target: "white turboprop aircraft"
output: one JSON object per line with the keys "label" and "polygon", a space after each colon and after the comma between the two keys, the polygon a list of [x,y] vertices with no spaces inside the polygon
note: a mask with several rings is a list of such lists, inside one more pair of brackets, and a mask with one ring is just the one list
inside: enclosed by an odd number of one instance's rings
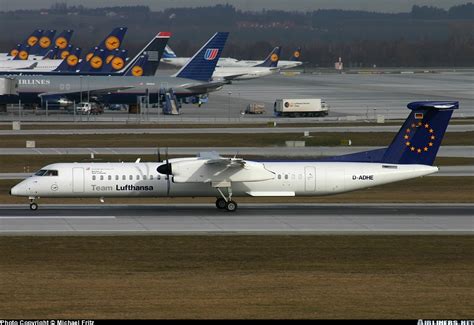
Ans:
{"label": "white turboprop aircraft", "polygon": [[266,197],[314,196],[336,194],[414,178],[438,172],[438,168],[432,166],[446,129],[454,109],[458,109],[458,102],[414,102],[407,105],[412,111],[389,147],[370,151],[329,158],[312,162],[266,162],[248,161],[237,158],[225,158],[211,152],[188,158],[167,159],[162,162],[142,163],[138,160],[134,163],[58,163],[45,166],[33,176],[26,179],[11,189],[10,194],[16,196],[25,196],[30,198],[30,209],[35,210],[39,207],[34,201],[41,197],[93,197],[102,199],[108,197],[217,197],[216,204],[217,208],[235,212],[237,205],[233,197],[251,196]]}

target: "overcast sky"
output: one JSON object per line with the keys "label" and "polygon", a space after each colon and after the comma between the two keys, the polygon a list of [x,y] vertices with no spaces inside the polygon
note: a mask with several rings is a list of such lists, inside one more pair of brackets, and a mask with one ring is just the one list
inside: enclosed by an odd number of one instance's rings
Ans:
{"label": "overcast sky", "polygon": [[275,9],[292,10],[339,9],[348,9],[369,11],[390,12],[408,12],[414,4],[421,5],[428,5],[446,8],[459,4],[464,4],[473,0],[294,0],[290,1],[286,0],[210,0],[109,0],[19,0],[0,0],[0,11],[34,8],[35,9],[44,8],[48,8],[54,3],[61,2],[65,2],[69,5],[75,5],[82,4],[88,7],[100,7],[118,5],[128,5],[141,4],[150,6],[152,10],[158,11],[165,8],[186,6],[187,7],[211,5],[221,3],[229,3],[240,9],[247,10]]}

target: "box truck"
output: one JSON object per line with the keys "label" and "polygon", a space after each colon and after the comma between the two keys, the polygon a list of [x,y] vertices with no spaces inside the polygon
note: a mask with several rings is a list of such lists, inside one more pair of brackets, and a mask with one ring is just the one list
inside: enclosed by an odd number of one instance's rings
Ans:
{"label": "box truck", "polygon": [[310,99],[277,99],[274,104],[274,112],[276,116],[289,117],[318,117],[327,116],[329,112],[329,106],[321,99],[312,98]]}

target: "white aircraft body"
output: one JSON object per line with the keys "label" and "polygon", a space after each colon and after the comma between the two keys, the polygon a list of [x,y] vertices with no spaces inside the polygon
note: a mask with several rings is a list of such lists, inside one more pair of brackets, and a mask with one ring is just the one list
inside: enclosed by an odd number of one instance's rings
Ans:
{"label": "white aircraft body", "polygon": [[284,197],[329,195],[357,190],[428,175],[438,171],[437,167],[432,166],[454,108],[458,108],[458,102],[415,102],[408,105],[412,111],[389,147],[375,150],[325,159],[321,161],[305,162],[300,161],[270,162],[247,161],[239,158],[224,158],[213,152],[200,154],[196,157],[172,159],[153,163],[148,162],[122,163],[58,163],[49,165],[43,168],[33,176],[26,179],[11,189],[10,195],[30,197],[30,209],[35,210],[39,207],[34,201],[40,197],[94,197],[103,199],[109,197],[216,197],[216,207],[234,212],[238,207],[232,197]]}
{"label": "white aircraft body", "polygon": [[265,67],[221,67],[217,66],[213,74],[213,80],[223,79],[226,80],[246,80],[258,78],[270,75],[279,72],[280,70],[279,68]]}
{"label": "white aircraft body", "polygon": [[21,70],[25,70],[32,69],[36,72],[45,72],[52,71],[58,68],[58,66],[63,62],[62,58],[61,60],[56,59],[54,60],[34,60],[29,59],[25,60],[8,60],[0,61],[0,71]]}

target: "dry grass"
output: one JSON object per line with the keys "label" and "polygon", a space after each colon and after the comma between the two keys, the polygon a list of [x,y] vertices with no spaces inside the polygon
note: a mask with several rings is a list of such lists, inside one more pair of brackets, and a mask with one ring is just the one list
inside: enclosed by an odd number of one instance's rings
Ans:
{"label": "dry grass", "polygon": [[473,319],[474,315],[474,237],[470,236],[181,236],[137,236],[133,237],[0,237],[0,314],[5,318],[37,319],[48,318],[128,318],[132,319],[177,318],[341,318]]}
{"label": "dry grass", "polygon": [[[386,203],[474,203],[474,177],[424,177],[415,179],[348,193],[321,197],[272,197],[268,198],[262,197],[255,197],[235,198],[238,203]],[[186,198],[106,198],[106,204],[149,204],[162,203],[166,204],[189,203],[205,203],[214,204],[215,198]],[[0,180],[0,204],[28,203],[27,198],[9,196],[8,191],[20,180]],[[97,204],[99,199],[53,199],[41,198],[38,203],[43,204],[48,203],[57,204]]]}
{"label": "dry grass", "polygon": [[[0,148],[18,148],[25,147],[26,140],[35,140],[38,148],[90,147],[198,147],[247,147],[284,146],[286,140],[299,140],[306,141],[306,146],[337,146],[350,139],[353,146],[386,146],[390,144],[394,136],[394,132],[340,133],[311,133],[312,138],[305,138],[302,133],[255,134],[138,134],[134,135],[120,134],[85,135],[69,135],[65,136],[49,135],[13,135],[0,137]],[[458,132],[446,134],[442,145],[472,145],[474,141],[474,132]]]}

